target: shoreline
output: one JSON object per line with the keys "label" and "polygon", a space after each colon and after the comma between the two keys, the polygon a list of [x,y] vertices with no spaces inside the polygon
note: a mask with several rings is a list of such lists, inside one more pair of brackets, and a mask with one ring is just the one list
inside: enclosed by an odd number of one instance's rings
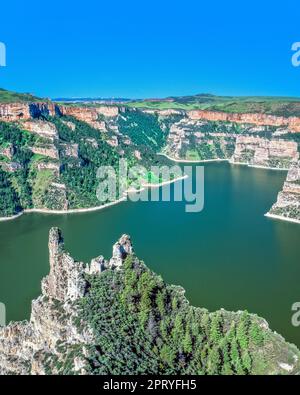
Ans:
{"label": "shoreline", "polygon": [[233,165],[239,165],[246,166],[252,168],[263,169],[267,170],[284,171],[289,171],[289,169],[287,168],[282,168],[270,167],[258,165],[255,165],[249,164],[245,162],[233,162],[229,160],[228,161],[229,163]]}
{"label": "shoreline", "polygon": [[254,165],[244,162],[234,162],[229,159],[224,159],[218,158],[214,159],[198,160],[193,160],[179,159],[173,158],[165,154],[161,153],[157,155],[161,155],[174,162],[181,163],[199,163],[220,162],[228,162],[229,164],[236,165],[240,165],[249,167],[253,168],[269,170],[284,171],[289,171],[289,169],[287,168],[283,168],[271,167],[259,165]]}
{"label": "shoreline", "polygon": [[86,208],[83,208],[64,210],[38,209],[39,208],[29,209],[25,209],[21,212],[13,216],[9,217],[0,217],[0,222],[11,221],[20,217],[24,214],[37,213],[54,215],[58,215],[84,213],[98,211],[116,205],[120,203],[128,200],[128,195],[131,193],[138,193],[143,191],[147,188],[157,188],[174,183],[178,181],[181,181],[189,177],[185,175],[172,180],[163,182],[158,184],[141,184],[142,188],[138,190],[129,188],[125,193],[123,197],[115,201],[104,204],[104,205]]}
{"label": "shoreline", "polygon": [[161,187],[167,185],[169,185],[178,181],[181,181],[188,178],[189,176],[187,175],[183,175],[185,176],[178,177],[175,179],[169,181],[165,181],[159,184],[150,184],[148,183],[142,184],[142,187],[147,188],[156,188]]}
{"label": "shoreline", "polygon": [[162,156],[163,156],[170,160],[174,162],[181,163],[201,163],[218,162],[222,162],[229,161],[229,159],[220,159],[222,158],[211,159],[195,160],[179,159],[173,158],[167,155],[168,154],[160,153],[156,154]]}
{"label": "shoreline", "polygon": [[264,216],[272,219],[279,220],[296,224],[300,224],[300,220],[295,219],[278,215],[272,214],[268,212]]}
{"label": "shoreline", "polygon": [[21,212],[15,215],[8,217],[0,217],[0,222],[10,221],[16,219],[21,216],[23,215],[24,211]]}

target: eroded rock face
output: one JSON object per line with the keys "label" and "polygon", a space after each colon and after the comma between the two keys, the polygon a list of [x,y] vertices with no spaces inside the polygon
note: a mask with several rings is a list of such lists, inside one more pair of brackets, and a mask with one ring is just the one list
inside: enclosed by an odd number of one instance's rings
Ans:
{"label": "eroded rock face", "polygon": [[2,169],[8,172],[12,173],[21,169],[22,169],[22,165],[20,163],[16,162],[4,162],[0,161],[0,165]]}
{"label": "eroded rock face", "polygon": [[285,126],[289,128],[291,132],[300,132],[300,117],[288,117],[290,118],[281,117],[265,114],[253,113],[235,114],[202,110],[193,110],[188,112],[189,119],[198,120],[221,121],[249,124],[259,125],[266,126],[264,125],[280,127]]}
{"label": "eroded rock face", "polygon": [[64,124],[73,131],[75,131],[76,127],[76,126],[73,122],[69,121],[66,121],[62,120],[63,125]]}
{"label": "eroded rock face", "polygon": [[75,263],[73,258],[68,253],[64,252],[64,248],[63,239],[60,230],[56,228],[50,230],[49,241],[49,250],[50,272],[48,276],[42,281],[42,291],[44,296],[59,300],[59,301],[64,302],[69,299],[74,300],[81,296],[83,296],[85,291],[84,270],[84,265],[81,263]]}
{"label": "eroded rock face", "polygon": [[[105,131],[106,129],[104,120],[100,120],[101,116],[111,118],[116,117],[119,113],[119,108],[115,106],[80,107],[78,106],[60,106],[50,102],[37,102],[35,103],[18,103],[0,104],[0,120],[10,122],[22,120],[24,121],[38,118],[42,116],[67,115],[72,116],[81,121],[87,122],[88,124],[97,129]],[[38,133],[39,130],[43,130],[30,123],[28,125],[28,129]],[[70,129],[74,130],[75,129],[72,125]]]}
{"label": "eroded rock face", "polygon": [[133,249],[130,237],[127,235],[122,235],[122,236],[118,242],[113,246],[113,255],[109,263],[109,266],[113,268],[120,268],[127,257],[129,255],[133,254]]}
{"label": "eroded rock face", "polygon": [[13,146],[14,145],[10,144],[8,146],[0,148],[0,155],[4,156],[9,159],[12,159],[14,152],[15,151]]}
{"label": "eroded rock face", "polygon": [[283,189],[278,195],[277,201],[272,207],[269,214],[292,220],[300,221],[300,160],[299,162],[294,163],[288,173],[286,181],[284,184]]}
{"label": "eroded rock face", "polygon": [[[224,132],[216,131],[214,126],[210,122],[201,120],[193,120],[184,116],[180,121],[172,123],[169,129],[166,146],[164,150],[166,154],[175,159],[194,160],[219,159],[230,159],[233,153],[237,134],[232,132],[231,131],[231,125],[224,125]],[[194,152],[193,158],[189,153]]]}
{"label": "eroded rock face", "polygon": [[53,144],[45,144],[41,146],[36,145],[36,146],[31,147],[31,150],[33,153],[41,155],[46,156],[53,159],[59,159],[59,153],[55,145]]}
{"label": "eroded rock face", "polygon": [[69,144],[60,144],[61,152],[62,150],[63,155],[69,157],[78,158],[79,154],[79,148],[78,144],[73,144],[67,143]]}
{"label": "eroded rock face", "polygon": [[0,120],[5,121],[11,122],[13,121],[17,121],[21,119],[30,119],[31,117],[29,106],[27,104],[17,103],[11,103],[9,104],[0,104]]}
{"label": "eroded rock face", "polygon": [[115,117],[118,115],[119,111],[118,107],[102,106],[92,107],[64,106],[60,106],[60,112],[64,115],[72,116],[79,120],[87,123],[94,128],[102,131],[106,131],[106,127],[105,122],[101,118],[101,116],[106,117]]}
{"label": "eroded rock face", "polygon": [[[0,374],[47,374],[47,358],[51,357],[63,363],[65,354],[69,348],[75,347],[82,350],[80,359],[74,355],[72,370],[76,373],[85,374],[85,368],[86,361],[83,356],[88,356],[88,352],[85,346],[95,342],[92,331],[85,322],[75,325],[77,314],[76,301],[84,295],[88,284],[85,278],[85,274],[99,275],[105,270],[109,268],[113,269],[121,266],[128,255],[132,253],[132,247],[129,236],[123,235],[114,247],[112,259],[108,262],[101,256],[92,260],[90,265],[86,265],[81,262],[76,262],[64,249],[64,242],[61,231],[57,228],[51,228],[49,236],[49,251],[50,273],[42,282],[42,295],[32,302],[32,309],[31,316],[29,321],[11,323],[6,328],[0,328]],[[55,374],[55,366],[52,366],[51,374]],[[62,344],[65,352],[60,352]]]}
{"label": "eroded rock face", "polygon": [[64,115],[71,116],[79,120],[87,123],[91,126],[97,129],[104,131],[106,130],[105,124],[106,123],[100,120],[99,119],[99,114],[96,110],[96,108],[90,107],[61,106],[60,109],[62,114]]}
{"label": "eroded rock face", "polygon": [[[108,315],[101,315],[101,310],[98,305],[90,305],[91,299],[86,298],[83,304],[78,303],[91,284],[90,276],[100,276],[103,271],[108,269],[112,270],[119,269],[129,255],[134,253],[129,235],[123,235],[113,248],[113,256],[108,263],[102,256],[93,259],[90,265],[76,262],[65,252],[63,238],[59,229],[54,228],[50,230],[49,241],[50,273],[43,282],[43,294],[32,302],[32,309],[30,321],[12,323],[0,330],[0,374],[33,374],[37,375],[52,374],[101,374],[98,369],[102,362],[105,369],[109,363],[120,363],[120,351],[128,353],[128,336],[131,332],[125,333],[123,325],[117,332],[120,318],[117,313],[115,325],[110,321],[115,318]],[[270,363],[263,371],[267,374],[280,374],[284,373],[299,374],[299,352],[295,346],[287,344],[281,336],[271,332],[266,321],[253,315],[256,324],[262,331],[266,332],[266,338],[271,340],[258,346],[252,341],[251,345],[256,347],[254,351],[261,355],[256,363],[253,373],[261,371],[260,363],[270,351],[272,355]],[[121,276],[112,276],[116,281],[109,282],[103,281],[99,288],[92,288],[92,298],[100,297],[97,302],[102,303],[105,307],[103,311],[110,313],[110,303],[117,303],[123,285],[117,285],[119,281],[126,281],[126,271],[114,273]],[[234,313],[222,311],[225,333],[220,336],[227,336],[232,323],[240,322],[243,312]],[[107,355],[111,350],[102,349],[99,337],[103,335],[106,340],[116,338],[116,344],[112,344],[113,355]],[[135,256],[132,261],[133,265],[125,270],[135,270],[142,277],[146,272],[144,266]],[[89,320],[85,315],[80,314],[83,308],[91,309],[96,325],[100,324],[103,332],[92,329],[93,319]],[[176,288],[176,296],[183,296],[184,290],[180,287],[165,287],[168,300],[173,295]],[[191,311],[197,310],[199,314],[199,324],[201,313],[209,320],[215,313],[208,314],[204,309],[190,307]],[[121,339],[124,334],[127,338],[123,351]],[[105,285],[112,287],[106,298]],[[188,301],[184,300],[184,309],[188,307]],[[163,284],[161,279],[157,279],[160,288]],[[114,330],[108,338],[107,335],[110,329]],[[156,281],[154,277],[150,275],[150,281]],[[96,359],[99,355],[104,356],[101,360]],[[133,351],[136,344],[133,340]],[[133,366],[134,372],[139,370]],[[133,315],[133,320],[139,319]],[[97,294],[100,289],[104,291]],[[156,356],[153,361],[157,361]],[[94,277],[93,281],[98,279]]]}
{"label": "eroded rock face", "polygon": [[54,124],[53,123],[44,121],[37,120],[35,121],[26,121],[21,124],[23,128],[44,138],[45,138],[49,139],[53,141],[53,140],[58,138],[58,133],[56,128]]}
{"label": "eroded rock face", "polygon": [[244,163],[256,166],[274,167],[285,168],[289,168],[291,163],[295,162],[299,159],[298,146],[296,142],[276,139],[269,140],[265,138],[250,136],[237,136],[234,154],[232,158],[232,163]]}
{"label": "eroded rock face", "polygon": [[54,161],[49,161],[45,162],[41,161],[37,163],[36,167],[38,171],[48,170],[52,170],[56,176],[59,176],[60,172],[60,165],[58,162]]}

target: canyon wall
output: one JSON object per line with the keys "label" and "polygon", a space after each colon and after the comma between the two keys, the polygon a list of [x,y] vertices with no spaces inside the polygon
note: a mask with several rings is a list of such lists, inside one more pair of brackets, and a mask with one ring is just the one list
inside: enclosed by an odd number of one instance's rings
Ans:
{"label": "canyon wall", "polygon": [[256,113],[250,114],[252,113],[230,113],[220,112],[201,110],[193,110],[188,112],[188,117],[193,120],[198,120],[221,121],[238,123],[247,124],[251,124],[261,126],[265,126],[286,127],[292,132],[300,132],[300,117],[281,117],[272,115]]}
{"label": "canyon wall", "polygon": [[50,102],[46,103],[41,102],[39,103],[22,103],[0,104],[0,121],[12,122],[22,120],[29,120],[33,118],[37,118],[43,115],[48,116],[61,115],[72,116],[78,120],[83,121],[100,130],[105,130],[105,123],[101,120],[101,116],[106,117],[116,117],[119,112],[119,108],[115,106],[99,106],[95,107],[73,106],[58,105]]}
{"label": "canyon wall", "polygon": [[[238,374],[298,374],[300,365],[300,351],[294,346],[289,344],[279,335],[270,330],[267,322],[262,318],[243,312],[228,312],[223,309],[211,314],[205,309],[190,306],[181,287],[169,286],[158,276],[151,272],[134,254],[130,237],[124,234],[113,247],[113,256],[108,262],[101,256],[94,259],[88,264],[77,262],[65,251],[63,238],[59,229],[51,228],[49,236],[49,249],[50,273],[42,282],[42,295],[32,302],[31,316],[29,321],[13,322],[0,330],[0,375],[93,374],[115,374],[117,368],[117,374],[213,374],[211,368],[212,360],[206,360],[207,348],[213,348],[219,353],[221,349],[219,344],[230,344],[227,339],[238,338],[232,328],[245,328],[245,321],[250,328],[255,328],[254,336],[243,329],[243,338],[247,339],[247,344],[244,348],[251,356],[251,365],[248,370],[240,369]],[[174,316],[179,317],[183,327],[185,322],[193,322],[193,339],[201,337],[201,342],[192,345],[192,350],[185,351],[172,340],[172,328],[176,329]],[[149,295],[152,299],[148,306],[150,316],[148,325],[141,324],[146,309],[142,310],[143,304],[136,295],[148,295],[147,286],[159,291],[157,295],[166,295],[162,300],[163,313],[153,314],[159,311],[155,301],[155,293]],[[160,353],[150,350],[165,349],[171,343],[178,358],[172,371],[173,362],[166,361]],[[167,335],[161,335],[159,329],[164,322],[162,314],[168,318]],[[218,332],[220,339],[214,336],[214,322],[218,322],[220,327]],[[185,364],[180,364],[182,356],[187,354],[194,360],[185,359]],[[170,300],[176,302],[178,306],[171,306]],[[221,370],[221,374],[228,374],[227,370]],[[230,374],[236,374],[233,369]]]}
{"label": "canyon wall", "polygon": [[237,136],[236,139],[234,154],[231,159],[232,163],[242,163],[255,166],[270,167],[286,169],[290,168],[291,163],[297,162],[299,158],[298,145],[296,142],[277,139],[269,139],[248,135],[246,136]]}
{"label": "canyon wall", "polygon": [[[60,229],[52,228],[49,235],[49,251],[50,273],[42,282],[42,295],[32,302],[32,310],[30,320],[22,322],[13,322],[4,328],[0,328],[0,375],[12,374],[23,375],[32,374],[37,375],[56,374],[58,365],[67,364],[66,358],[70,351],[73,359],[68,361],[71,365],[71,369],[74,374],[86,374],[84,367],[88,360],[88,346],[94,344],[95,340],[91,329],[84,321],[79,321],[76,303],[87,291],[88,284],[85,278],[85,274],[100,275],[104,270],[120,268],[128,255],[133,253],[131,242],[129,236],[123,235],[113,248],[113,255],[110,261],[106,261],[102,256],[93,259],[90,264],[75,261],[64,249],[64,241]],[[76,354],[72,354],[72,350],[77,350]],[[77,357],[80,351],[81,357]]]}
{"label": "canyon wall", "polygon": [[11,104],[0,104],[0,120],[5,121],[16,121],[20,119],[29,119],[31,118],[29,106],[28,104],[17,103],[13,103]]}
{"label": "canyon wall", "polygon": [[229,122],[219,121],[215,123],[211,121],[201,120],[194,120],[184,117],[179,121],[172,123],[170,127],[166,145],[164,152],[169,156],[175,159],[194,160],[228,159],[233,163],[240,163],[254,166],[285,169],[289,169],[292,163],[296,162],[299,158],[298,143],[291,138],[287,138],[288,130],[279,128],[272,129],[268,126],[261,126],[246,124],[237,124]]}
{"label": "canyon wall", "polygon": [[[29,119],[32,117],[37,117],[42,114],[54,115],[59,113],[72,116],[82,121],[95,123],[99,120],[99,116],[110,117],[116,117],[119,113],[119,108],[116,106],[108,106],[102,105],[93,107],[77,106],[71,106],[59,105],[49,102],[39,102],[35,103],[22,103],[0,104],[0,120],[7,121],[16,121],[20,119]],[[286,117],[257,113],[230,113],[202,110],[192,110],[187,112],[188,119],[195,120],[220,121],[247,124],[251,124],[259,126],[265,126],[286,127],[292,132],[300,132],[300,117]],[[143,110],[149,113],[156,113],[162,116],[178,115],[183,112],[179,110],[165,109],[167,110]],[[101,129],[101,123],[97,126]]]}
{"label": "canyon wall", "polygon": [[71,116],[79,120],[87,123],[93,127],[100,130],[105,131],[106,129],[105,123],[101,117],[109,117],[107,118],[116,117],[119,113],[119,108],[117,107],[104,106],[90,107],[66,106],[59,106],[60,111],[62,115]]}
{"label": "canyon wall", "polygon": [[277,201],[272,207],[267,215],[272,217],[273,216],[278,217],[282,219],[298,221],[300,224],[300,160],[292,165],[288,173],[287,178],[284,184],[282,191],[278,195]]}

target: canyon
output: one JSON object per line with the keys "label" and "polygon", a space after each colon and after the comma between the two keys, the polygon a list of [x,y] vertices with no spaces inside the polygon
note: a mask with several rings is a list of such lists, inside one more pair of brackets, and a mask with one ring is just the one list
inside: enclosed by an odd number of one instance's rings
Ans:
{"label": "canyon", "polygon": [[[185,297],[182,287],[169,286],[158,276],[151,272],[135,255],[131,240],[128,235],[123,235],[114,245],[111,259],[107,260],[102,256],[92,259],[89,264],[74,260],[65,249],[62,232],[57,228],[51,228],[49,235],[49,254],[50,272],[42,281],[42,294],[32,302],[31,316],[29,321],[13,322],[0,330],[0,374],[36,375],[55,374],[143,374],[147,373],[192,374],[212,374],[217,371],[221,374],[231,373],[246,374],[299,374],[300,364],[300,352],[296,347],[285,342],[283,338],[270,330],[268,324],[264,319],[240,311],[235,313],[222,310],[209,314],[206,309],[191,307]],[[215,351],[226,353],[227,344],[236,344],[238,355],[229,357],[229,363],[213,366],[211,362]],[[186,331],[190,331],[189,323],[194,323],[190,346],[180,351],[181,332],[176,332],[176,323],[180,316],[182,320],[182,324]],[[128,303],[132,292],[145,298],[148,293],[142,293],[148,288],[153,290],[150,296],[153,308],[142,311],[143,303],[134,298]],[[174,341],[174,359],[164,357],[164,347],[168,347]],[[160,357],[150,352],[142,352],[149,346],[161,350]],[[220,326],[220,333],[216,338],[213,327],[218,322]],[[155,298],[161,299],[154,290],[164,296],[157,308]],[[164,329],[158,329],[164,320],[170,324]],[[176,298],[177,304],[169,305],[168,298]],[[132,334],[127,337],[124,326]],[[141,288],[135,288],[134,278]],[[242,346],[246,336],[248,346]],[[206,352],[196,353],[206,346]]]}
{"label": "canyon", "polygon": [[200,110],[193,110],[188,113],[189,117],[193,120],[198,120],[221,121],[238,123],[247,124],[251,124],[259,126],[265,126],[286,127],[292,132],[296,133],[300,132],[300,117],[280,117],[272,115],[262,114],[257,113],[249,114],[234,114],[210,111]]}
{"label": "canyon", "polygon": [[[17,127],[31,133],[37,137],[35,143],[28,147],[32,153],[39,156],[37,163],[32,165],[41,175],[50,170],[53,175],[45,190],[48,203],[39,197],[34,199],[35,208],[57,209],[76,208],[69,201],[69,188],[62,176],[66,168],[66,160],[69,168],[81,169],[90,158],[82,156],[83,144],[96,154],[106,144],[111,147],[111,155],[130,158],[135,162],[147,163],[159,153],[165,154],[169,159],[189,161],[199,161],[225,159],[234,164],[242,164],[250,166],[286,170],[299,166],[299,147],[300,117],[286,117],[257,113],[237,114],[203,110],[181,110],[167,109],[163,110],[126,108],[126,106],[90,105],[68,105],[49,102],[35,102],[33,103],[22,103],[0,104],[0,121]],[[14,158],[15,147],[7,142],[0,151],[0,163],[3,170],[12,173],[19,172],[23,165]],[[86,124],[91,128],[87,136],[82,135],[81,129]],[[151,128],[138,132],[144,128],[148,128],[149,119],[157,130],[153,136]],[[287,218],[299,217],[293,209]],[[89,207],[99,205],[91,202],[82,207]],[[61,137],[66,132],[68,137]],[[148,145],[152,147],[150,153]],[[58,189],[56,185],[63,185]],[[62,133],[62,124],[65,128]],[[294,194],[296,201],[298,197]]]}
{"label": "canyon", "polygon": [[[32,302],[32,310],[30,322],[11,323],[8,327],[0,330],[0,374],[45,374],[46,359],[57,357],[65,358],[59,351],[59,343],[63,343],[65,348],[76,346],[83,348],[95,341],[91,329],[82,322],[83,328],[79,331],[74,323],[77,313],[74,302],[85,295],[88,284],[85,278],[85,274],[99,275],[104,270],[112,270],[121,266],[128,254],[132,254],[132,245],[128,236],[123,235],[113,248],[113,257],[107,262],[102,256],[94,259],[85,267],[84,263],[77,262],[65,251],[62,235],[59,229],[52,228],[49,235],[49,253],[50,273],[42,282],[42,295]],[[85,359],[73,358],[73,371],[84,374]]]}
{"label": "canyon", "polygon": [[[113,106],[100,105],[91,107],[74,105],[65,105],[43,102],[35,103],[18,103],[0,104],[0,120],[7,121],[27,120],[33,117],[37,117],[42,114],[47,114],[52,115],[57,114],[73,116],[78,119],[93,124],[98,121],[100,115],[107,117],[116,117],[119,113],[119,107]],[[201,110],[191,110],[186,112],[189,119],[194,120],[216,121],[229,122],[244,124],[250,124],[258,126],[266,126],[285,127],[290,131],[296,133],[300,132],[300,117],[287,117],[256,113],[247,113],[243,114]],[[179,110],[168,109],[166,110],[145,110],[145,112],[152,113],[156,113],[162,116],[168,116],[183,113]]]}

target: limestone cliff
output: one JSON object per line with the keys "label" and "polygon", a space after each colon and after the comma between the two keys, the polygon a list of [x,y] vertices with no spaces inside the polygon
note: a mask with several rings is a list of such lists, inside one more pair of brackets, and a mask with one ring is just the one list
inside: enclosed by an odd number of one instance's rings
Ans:
{"label": "limestone cliff", "polygon": [[[96,195],[96,173],[99,165],[113,165],[117,167],[119,158],[125,158],[133,164],[138,162],[146,167],[154,163],[168,164],[167,159],[156,155],[161,152],[176,160],[196,161],[225,159],[233,163],[277,169],[288,169],[299,160],[298,134],[293,132],[297,131],[299,118],[279,117],[261,114],[231,114],[213,111],[153,110],[142,110],[102,105],[60,105],[48,102],[0,104],[0,121],[0,125],[4,139],[0,146],[0,168],[6,172],[5,177],[12,180],[12,199],[15,192],[19,196],[22,189],[18,187],[21,171],[28,182],[27,194],[32,192],[32,197],[22,196],[9,213],[2,213],[4,217],[18,213],[20,209],[34,208],[56,210],[63,210],[75,208],[87,208],[100,205]],[[17,131],[24,132],[22,137],[16,137]]]}
{"label": "limestone cliff", "polygon": [[276,202],[271,209],[267,215],[277,217],[288,220],[297,221],[300,223],[300,160],[291,167],[288,173],[286,181],[284,184],[283,189],[279,194]]}
{"label": "limestone cliff", "polygon": [[[0,104],[0,120],[7,122],[11,122],[23,120],[28,120],[41,117],[39,116],[48,116],[61,115],[72,116],[78,120],[86,122],[96,129],[105,131],[105,123],[101,120],[101,116],[108,117],[115,117],[118,115],[119,111],[118,107],[108,106],[87,107],[58,105],[53,103],[48,103],[39,102],[35,103],[18,103]],[[26,123],[30,131],[32,127],[32,124]],[[35,126],[34,131],[39,130]]]}
{"label": "limestone cliff", "polygon": [[[50,273],[42,282],[42,295],[32,302],[32,310],[30,320],[25,322],[15,322],[0,330],[0,374],[46,374],[48,364],[55,360],[63,363],[69,349],[82,348],[82,355],[86,354],[85,345],[93,344],[94,338],[92,331],[85,322],[80,321],[80,331],[74,323],[78,316],[76,301],[84,296],[87,291],[88,283],[85,277],[88,274],[98,275],[105,270],[112,270],[120,267],[128,255],[133,253],[130,238],[124,234],[113,248],[113,255],[110,261],[106,261],[102,256],[92,260],[90,265],[75,261],[64,249],[64,242],[60,229],[52,228],[49,235],[49,251]],[[73,372],[85,373],[78,358],[73,357]],[[56,369],[52,366],[51,373],[56,373]]]}
{"label": "limestone cliff", "polygon": [[259,126],[265,126],[286,127],[293,132],[300,132],[300,117],[280,117],[272,115],[262,114],[257,113],[251,114],[247,114],[230,113],[210,111],[200,110],[193,110],[188,112],[188,116],[193,120],[198,120],[221,121],[238,123],[247,124],[251,124]]}
{"label": "limestone cliff", "polygon": [[245,163],[249,165],[276,168],[289,169],[291,164],[296,162],[299,158],[298,146],[297,142],[281,140],[277,138],[269,139],[249,135],[247,136],[237,136],[235,146],[235,150],[231,161],[234,163]]}
{"label": "limestone cliff", "polygon": [[[71,115],[78,119],[92,124],[100,129],[104,126],[99,120],[99,116],[112,117],[116,117],[119,113],[119,108],[116,106],[109,106],[101,105],[88,107],[78,106],[71,106],[59,105],[49,102],[38,102],[34,103],[16,103],[0,104],[0,120],[7,121],[16,121],[22,119],[36,118],[42,114],[54,115],[56,114]],[[188,118],[192,120],[220,121],[225,122],[230,122],[244,124],[250,124],[258,126],[263,126],[286,127],[292,132],[300,132],[300,117],[287,117],[256,113],[230,113],[214,111],[200,110],[187,111]],[[184,112],[179,110],[165,109],[167,110],[143,110],[146,112],[164,116],[177,115]]]}
{"label": "limestone cliff", "polygon": [[195,160],[227,159],[234,163],[241,163],[256,166],[285,169],[289,169],[292,163],[296,162],[299,158],[298,145],[297,141],[289,140],[285,137],[289,134],[287,129],[271,128],[267,126],[257,126],[221,121],[216,121],[196,120],[184,117],[178,121],[171,124],[166,146],[163,151],[174,159]]}

